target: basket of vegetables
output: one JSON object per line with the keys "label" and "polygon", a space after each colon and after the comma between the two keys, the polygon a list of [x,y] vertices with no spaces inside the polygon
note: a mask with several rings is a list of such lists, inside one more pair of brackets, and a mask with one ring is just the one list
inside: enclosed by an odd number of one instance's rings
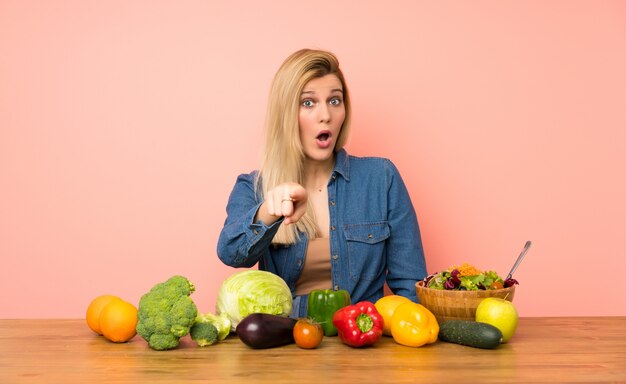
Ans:
{"label": "basket of vegetables", "polygon": [[444,271],[430,275],[416,284],[416,289],[418,301],[432,312],[440,323],[447,320],[475,320],[476,308],[483,299],[491,297],[501,298],[509,301],[513,301],[515,286],[518,282],[511,278],[504,281],[495,271],[481,271],[468,264],[464,264],[460,266],[454,266]]}

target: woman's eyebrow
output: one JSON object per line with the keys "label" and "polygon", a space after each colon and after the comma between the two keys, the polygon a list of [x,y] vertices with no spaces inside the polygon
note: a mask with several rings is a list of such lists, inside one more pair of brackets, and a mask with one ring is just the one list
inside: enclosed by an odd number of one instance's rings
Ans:
{"label": "woman's eyebrow", "polygon": [[[331,93],[338,92],[343,94],[343,89],[339,88],[336,88],[331,90]],[[315,91],[307,91],[305,90],[301,92],[301,96],[303,94],[315,94]]]}

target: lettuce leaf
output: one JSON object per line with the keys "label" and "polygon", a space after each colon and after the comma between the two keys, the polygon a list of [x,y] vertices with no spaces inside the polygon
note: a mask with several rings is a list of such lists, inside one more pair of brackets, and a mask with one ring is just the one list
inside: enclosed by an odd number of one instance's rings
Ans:
{"label": "lettuce leaf", "polygon": [[504,283],[501,277],[494,271],[487,271],[481,274],[476,275],[459,277],[457,269],[452,271],[453,272],[447,271],[440,272],[428,277],[428,288],[444,290],[484,290],[489,289],[494,282]]}

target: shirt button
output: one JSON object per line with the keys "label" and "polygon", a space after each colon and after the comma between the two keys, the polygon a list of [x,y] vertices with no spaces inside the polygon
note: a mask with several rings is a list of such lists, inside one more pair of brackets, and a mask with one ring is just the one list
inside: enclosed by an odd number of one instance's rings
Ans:
{"label": "shirt button", "polygon": [[334,180],[336,179],[336,175],[334,173],[332,176],[333,181]]}
{"label": "shirt button", "polygon": [[336,254],[332,256],[333,261],[334,260],[338,260],[338,254],[337,256]]}
{"label": "shirt button", "polygon": [[256,229],[254,229],[253,232],[255,235],[258,235],[259,231]]}
{"label": "shirt button", "polygon": [[330,202],[331,207],[332,206],[335,206],[336,204],[336,203],[334,200]]}
{"label": "shirt button", "polygon": [[333,231],[337,229],[336,228],[333,224],[330,229]]}
{"label": "shirt button", "polygon": [[297,263],[297,264],[299,267],[302,266],[302,260],[298,260]]}
{"label": "shirt button", "polygon": [[339,285],[335,285],[334,288],[334,290],[339,290],[340,289]]}
{"label": "shirt button", "polygon": [[372,239],[373,237],[373,235],[372,234],[368,234],[367,238],[368,236],[368,239]]}

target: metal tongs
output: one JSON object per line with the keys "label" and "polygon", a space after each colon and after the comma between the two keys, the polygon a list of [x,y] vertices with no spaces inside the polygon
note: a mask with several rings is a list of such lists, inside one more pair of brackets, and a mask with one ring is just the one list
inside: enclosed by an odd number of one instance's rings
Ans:
{"label": "metal tongs", "polygon": [[530,240],[526,242],[524,247],[522,251],[518,257],[515,263],[511,269],[505,280],[512,278],[512,275],[515,271],[528,251],[532,244]]}

